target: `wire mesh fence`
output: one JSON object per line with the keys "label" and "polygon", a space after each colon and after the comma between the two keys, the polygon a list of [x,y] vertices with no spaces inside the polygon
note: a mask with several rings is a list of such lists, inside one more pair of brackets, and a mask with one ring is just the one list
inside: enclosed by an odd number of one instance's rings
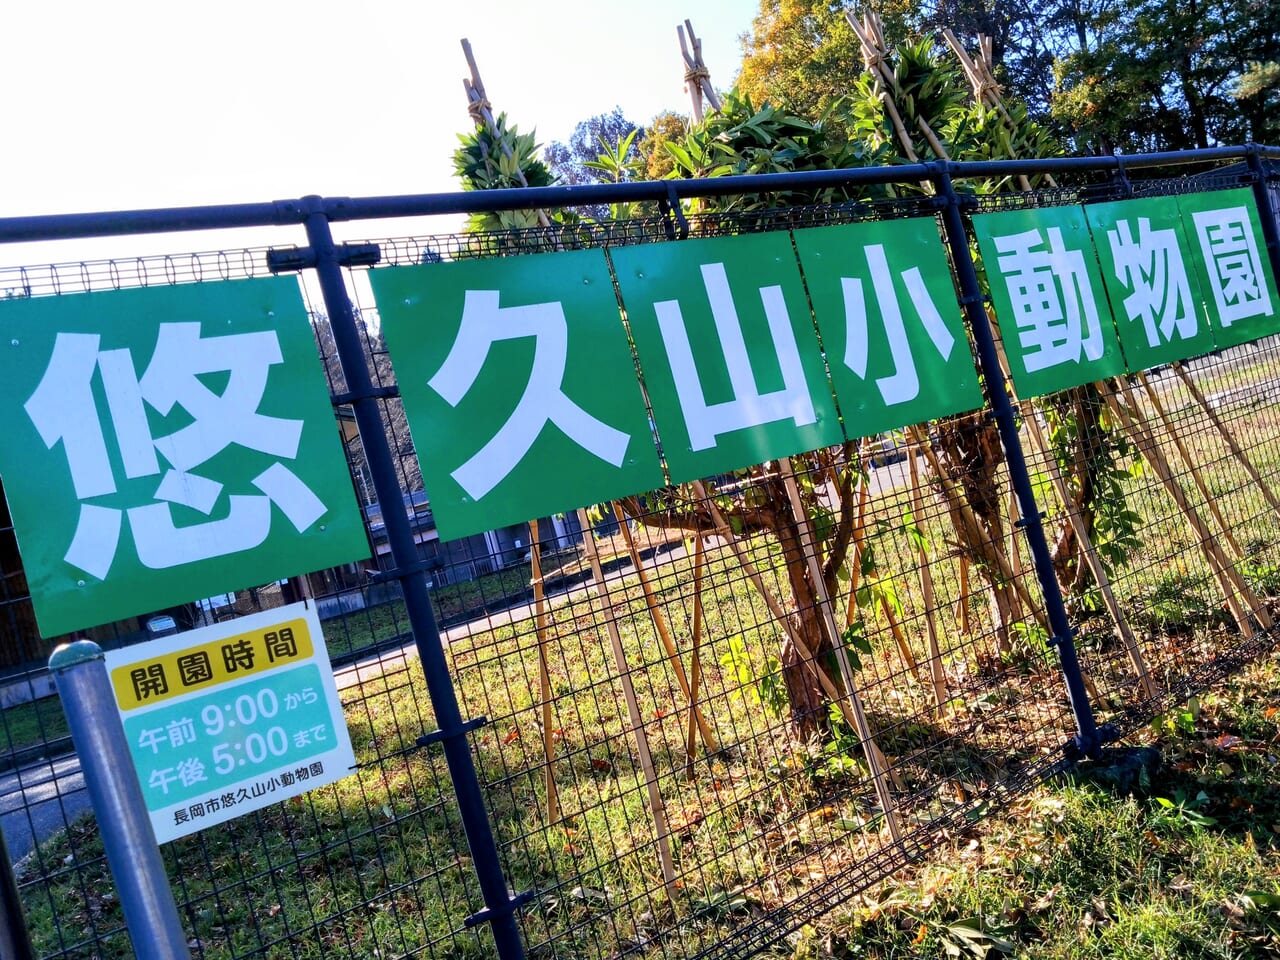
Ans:
{"label": "wire mesh fence", "polygon": [[[166,865],[197,957],[496,956],[451,767],[431,734],[438,724],[385,526],[395,511],[407,516],[467,734],[527,955],[564,958],[751,956],[930,851],[931,846],[1067,765],[1077,727],[1011,474],[989,408],[450,542],[440,542],[364,266],[345,278],[402,502],[378,498],[325,304],[300,277],[369,540],[370,561],[158,612],[186,628],[305,599],[319,608],[359,769],[349,778],[163,846]],[[1278,338],[1274,336],[1178,364],[1017,403],[1019,432],[1094,712],[1116,738],[1131,738],[1167,709],[1272,645],[1271,611],[1280,592]],[[9,518],[0,514],[0,626],[5,631],[3,824],[39,957],[128,957],[129,941],[56,698],[40,665],[52,643],[39,640]],[[449,260],[635,244],[873,220],[934,215],[934,198],[912,196],[690,217],[682,225],[666,214],[585,227],[377,240],[384,268]],[[0,289],[21,297],[265,275],[265,249],[0,271]],[[1231,171],[1204,178],[1095,180],[1035,193],[969,198],[972,210],[1011,209],[1238,187],[1250,174]],[[151,615],[92,631],[108,647],[148,639]]]}

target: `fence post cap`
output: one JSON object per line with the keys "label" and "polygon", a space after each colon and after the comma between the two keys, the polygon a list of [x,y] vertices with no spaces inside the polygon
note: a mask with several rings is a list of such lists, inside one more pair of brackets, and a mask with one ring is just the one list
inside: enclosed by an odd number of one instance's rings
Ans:
{"label": "fence post cap", "polygon": [[51,672],[58,673],[79,665],[104,658],[103,651],[98,644],[90,640],[84,639],[62,644],[54,650],[49,659],[48,666]]}

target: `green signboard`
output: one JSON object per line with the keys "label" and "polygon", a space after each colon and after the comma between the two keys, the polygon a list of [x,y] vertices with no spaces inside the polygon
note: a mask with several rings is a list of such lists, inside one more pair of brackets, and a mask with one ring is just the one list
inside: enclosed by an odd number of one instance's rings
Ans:
{"label": "green signboard", "polygon": [[1136,372],[1213,351],[1215,342],[1203,309],[1199,285],[1188,263],[1188,246],[1176,197],[1156,197],[1085,206],[1128,369]]}
{"label": "green signboard", "polygon": [[665,482],[603,251],[578,251],[522,257],[433,264],[372,271],[370,278],[440,537],[455,538],[657,487]]}
{"label": "green signboard", "polygon": [[356,764],[315,606],[298,604],[106,653],[106,665],[139,781],[158,841],[164,842],[237,817],[346,776]]}
{"label": "green signboard", "polygon": [[1178,202],[1195,269],[1217,346],[1223,348],[1280,332],[1280,303],[1252,191],[1246,189],[1190,194],[1179,197]]}
{"label": "green signboard", "polygon": [[1023,399],[1051,393],[1124,372],[1124,364],[1083,210],[1077,206],[999,212],[974,216],[972,220],[1015,387]]}
{"label": "green signboard", "polygon": [[610,251],[672,482],[679,483],[842,442],[843,438],[789,234],[774,233],[620,248]]}
{"label": "green signboard", "polygon": [[295,278],[267,278],[0,301],[0,404],[7,435],[0,447],[0,467],[40,628],[51,636],[366,557],[368,549],[308,318]]}
{"label": "green signboard", "polygon": [[794,239],[826,352],[846,433],[851,437],[867,436],[980,407],[983,400],[945,253],[935,221],[926,218],[796,230]]}

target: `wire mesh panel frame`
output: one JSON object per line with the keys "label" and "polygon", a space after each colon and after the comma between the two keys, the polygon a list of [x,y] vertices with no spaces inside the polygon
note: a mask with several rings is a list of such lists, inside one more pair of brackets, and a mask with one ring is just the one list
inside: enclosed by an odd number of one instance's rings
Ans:
{"label": "wire mesh panel frame", "polygon": [[[749,902],[744,906],[735,906],[732,902],[715,906],[711,912],[719,911],[731,917],[739,910],[738,916],[751,917],[752,923],[746,926],[734,924],[734,931],[705,946],[704,954],[747,955],[780,939],[799,922],[797,918],[810,908],[828,904],[834,893],[856,890],[859,884],[873,882],[869,878],[879,876],[925,851],[928,831],[917,835],[909,833],[899,841],[888,845],[883,853],[867,852],[859,862],[862,867],[846,870],[845,880],[819,882],[801,894],[785,901],[782,910],[765,911],[762,916]],[[80,264],[69,270],[51,271],[47,275],[29,271],[19,275],[17,285],[25,296],[35,292],[58,292],[64,290],[69,276],[75,278],[70,288],[91,289],[93,283],[104,280],[108,285],[129,284],[143,284],[152,282],[154,267],[140,265],[126,280],[120,264],[111,265],[103,270],[98,265]],[[1268,634],[1259,633],[1233,646],[1223,655],[1215,655],[1202,662],[1190,664],[1189,669],[1184,673],[1180,684],[1170,684],[1161,703],[1169,703],[1174,698],[1197,687],[1216,673],[1231,669],[1233,664],[1258,653],[1270,640]],[[554,935],[539,941],[537,929],[530,926],[531,918],[537,918],[539,911],[546,910],[549,900],[559,891],[562,898],[574,899],[573,888],[565,889],[572,880],[558,879],[547,885],[545,874],[543,877],[529,876],[529,881],[542,880],[538,890],[539,899],[525,910],[525,936],[531,947],[540,947],[559,953],[563,950],[574,949],[572,937],[567,938],[562,934],[558,937]],[[1132,730],[1159,704],[1152,700],[1134,702],[1131,694],[1123,690],[1113,693],[1106,687],[1098,691],[1105,698],[1112,697],[1118,704],[1117,708],[1108,710],[1109,716],[1118,732]],[[612,605],[624,602],[636,608],[633,616],[643,620],[646,615],[652,616],[652,608],[633,596],[635,585],[625,586],[620,575],[617,583],[611,583],[607,574],[599,600]],[[258,938],[260,951],[287,950],[299,932],[306,929],[306,923],[299,925],[286,918],[278,933],[263,932]],[[519,772],[514,769],[505,769],[487,782],[486,793],[490,806],[501,806],[505,790],[510,797],[510,783],[530,777],[528,772]],[[538,834],[525,832],[516,836],[504,844],[503,861],[508,877],[518,877],[522,869],[519,858],[519,848],[529,843]],[[1014,789],[1019,782],[1032,782],[1036,777],[1061,762],[1056,755],[1045,754],[1042,759],[1029,765],[1006,782],[1002,789]],[[771,221],[752,223],[748,220],[738,224],[723,219],[718,225],[708,221],[706,228],[709,232],[721,231],[726,233],[745,229],[764,229],[799,225],[790,223],[774,214]],[[489,729],[476,731],[470,734],[471,749],[483,769],[485,763],[484,756],[487,747],[483,738],[496,736],[496,731],[501,715],[495,712],[489,719]],[[978,802],[985,796],[978,791],[948,812],[925,822],[933,828],[940,829],[960,823],[964,816],[965,803]],[[171,258],[163,258],[159,265],[165,268],[159,272],[165,277],[165,282],[174,282],[178,279],[199,279],[198,272],[204,270],[193,265],[200,260],[189,261],[188,267],[166,266]],[[219,276],[227,276],[242,268],[246,273],[260,272],[251,254],[245,262],[250,265],[243,268],[230,266],[235,259],[222,254],[214,254],[214,262]],[[871,208],[854,205],[847,211],[821,211],[816,215],[810,214],[810,223],[816,220],[827,221],[852,215],[856,218],[876,215]],[[636,945],[643,943],[661,943],[656,948],[667,954],[672,950],[670,934],[675,931],[687,932],[687,926],[676,926],[663,937],[652,940],[650,931],[641,924]],[[667,222],[659,218],[642,225],[638,236],[633,238],[659,242],[667,236]],[[1057,733],[1064,739],[1070,737],[1072,725],[1067,704],[1059,700],[1054,710]],[[1095,655],[1092,648],[1087,648],[1082,658],[1086,674],[1103,672],[1099,667],[1108,660]],[[795,466],[797,475],[807,482],[814,482],[819,466],[797,462]],[[344,399],[350,401],[357,399],[372,400],[382,408],[392,401],[385,396],[362,398],[350,397],[350,387],[344,384],[342,390],[334,390]],[[858,693],[874,707],[874,696],[876,689],[885,686],[882,682],[859,685]],[[921,568],[920,560],[902,559],[900,563],[902,570],[918,575]],[[1134,403],[1141,406],[1145,415],[1152,420],[1158,419],[1150,399],[1142,401],[1135,398]],[[648,894],[643,898],[628,902],[627,906],[648,904],[651,913],[659,901]],[[404,471],[397,471],[397,486],[412,491],[414,481],[406,476]],[[1031,198],[1025,202],[1060,202],[1065,198],[1069,203],[1079,199],[1079,195],[1070,197]],[[1209,433],[1207,416],[1196,415],[1195,423],[1206,437]],[[890,759],[890,768],[896,768],[900,776],[908,770],[902,759]],[[623,740],[618,740],[616,734],[606,738],[606,742],[619,744],[616,755],[621,758],[625,752],[622,748]],[[504,888],[499,895],[490,897],[495,903],[510,902],[509,892]],[[581,614],[594,624],[592,630],[600,627],[599,612]],[[218,903],[219,895],[216,891],[212,897],[196,898],[195,903]],[[611,903],[612,909],[603,912],[620,918],[626,911]],[[696,834],[697,825],[692,826],[687,822],[671,825]],[[394,427],[385,426],[380,409],[378,429],[389,433]],[[687,941],[685,955],[698,955],[692,941]],[[370,368],[377,377],[382,375],[374,359],[369,358]],[[440,248],[442,244],[438,241],[422,244],[419,249]],[[1015,715],[1019,707],[1016,701],[1002,705]],[[503,248],[504,241],[498,240],[493,252],[510,252],[510,248]],[[419,241],[402,241],[404,251],[412,250]],[[338,945],[343,945],[349,950],[355,950],[358,946],[349,940],[342,944],[340,935]],[[680,596],[677,588],[676,607],[681,603],[688,604],[690,597]],[[399,251],[401,244],[389,243],[384,245],[384,250]],[[1100,198],[1102,189],[1094,187],[1089,198]],[[756,622],[752,629],[759,630],[767,622],[767,618]],[[764,556],[756,556],[756,566],[766,566]],[[470,562],[474,565],[493,561],[478,557]],[[642,718],[641,728],[659,722]],[[1008,479],[1000,481],[1006,497],[1008,493]],[[632,920],[641,918],[644,912],[632,910]],[[409,630],[397,630],[397,636],[404,637],[411,635]],[[429,717],[423,716],[423,729],[430,729]],[[895,668],[897,675],[904,676],[905,667],[900,665]],[[654,660],[650,669],[656,669],[663,665],[661,660]],[[351,836],[352,828],[342,827],[339,832]],[[529,644],[528,636],[537,636],[535,632],[525,635],[525,640],[516,642]],[[766,725],[760,732],[766,740],[769,729]],[[367,344],[363,348],[364,354],[369,355],[377,351],[370,351]],[[459,669],[455,663],[454,672],[465,674],[466,668]],[[1270,354],[1272,346],[1264,345],[1260,348]],[[585,890],[578,893],[578,897],[591,897]],[[394,449],[398,451],[403,447],[393,439]],[[619,239],[616,235],[605,239],[614,243]],[[666,689],[670,690],[672,681],[668,676]],[[719,695],[727,703],[728,692]],[[974,730],[980,725],[976,720],[970,727]],[[1185,184],[1179,184],[1168,189],[1181,189]],[[408,458],[398,456],[393,458],[403,462]],[[390,818],[399,824],[399,814]],[[1117,189],[1127,190],[1133,187],[1126,185]],[[482,909],[480,920],[487,919]],[[336,878],[339,874],[332,871],[329,875]],[[185,881],[186,874],[180,872],[179,876]],[[748,589],[744,580],[740,589]],[[473,899],[473,911],[479,901]],[[614,767],[613,761],[609,761],[611,772]],[[462,695],[465,701],[467,695],[464,688]],[[313,929],[319,930],[321,925],[313,925]],[[1025,564],[1023,577],[1028,576]],[[253,926],[258,926],[261,921],[255,920]],[[1024,564],[1030,557],[1022,556]],[[1242,182],[1237,178],[1230,182],[1236,183]],[[394,256],[398,258],[403,254],[395,252]],[[228,891],[222,891],[224,901]],[[404,253],[406,259],[414,254]],[[1034,463],[1036,458],[1032,455],[1029,459]],[[958,201],[953,197],[950,202],[954,204]],[[789,825],[796,828],[798,821]],[[799,862],[799,857],[792,857],[794,861]],[[571,952],[562,955],[578,955]],[[439,944],[443,945],[447,941],[441,940]],[[540,841],[545,843],[545,834]],[[570,878],[577,875],[569,872]],[[757,545],[748,549],[759,549]],[[789,826],[784,820],[782,826]],[[726,547],[722,542],[721,551]],[[409,746],[411,753],[415,747]],[[264,924],[260,929],[267,930]],[[415,557],[419,554],[415,548]],[[675,609],[669,603],[668,608]],[[650,849],[642,845],[641,849]]]}

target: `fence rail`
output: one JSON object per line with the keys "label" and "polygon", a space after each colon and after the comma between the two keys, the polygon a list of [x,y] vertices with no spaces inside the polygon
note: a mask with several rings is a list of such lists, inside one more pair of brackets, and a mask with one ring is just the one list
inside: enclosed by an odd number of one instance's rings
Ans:
{"label": "fence rail", "polygon": [[[309,248],[229,250],[0,270],[0,293],[21,298],[290,273],[298,274],[336,411],[374,556],[369,564],[241,591],[232,599],[171,611],[189,626],[313,596],[321,609],[359,769],[345,780],[162,847],[194,956],[748,957],[769,948],[1080,756],[1132,740],[1152,718],[1272,647],[1280,579],[1280,335],[1048,396],[1022,399],[1005,388],[1004,353],[971,251],[971,215],[1254,186],[1270,263],[1280,266],[1278,149],[1250,146],[1135,157],[921,164],[882,169],[387,198],[318,198],[223,207],[0,219],[0,242],[303,223]],[[931,217],[944,237],[987,400],[981,410],[827,448],[446,544],[438,541],[368,274],[411,264],[776,231],[908,217]],[[10,519],[0,514],[0,640],[13,671],[0,686],[0,816],[37,957],[129,956],[119,906],[53,688],[33,665],[53,646],[36,632]],[[655,203],[655,213],[632,221],[487,234],[441,234],[336,244],[330,222],[621,201]],[[809,207],[685,215],[678,201],[816,187],[885,187],[904,193]],[[1049,171],[1064,182],[1052,192],[982,194],[972,184]],[[105,648],[147,639],[144,617],[92,631]]]}

